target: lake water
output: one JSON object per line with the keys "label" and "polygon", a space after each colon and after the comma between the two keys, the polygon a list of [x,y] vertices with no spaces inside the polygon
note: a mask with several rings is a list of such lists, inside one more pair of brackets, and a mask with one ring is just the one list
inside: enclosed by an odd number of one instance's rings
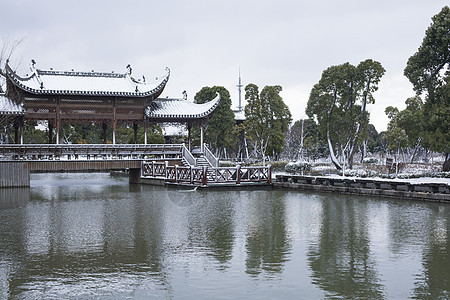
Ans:
{"label": "lake water", "polygon": [[446,299],[450,298],[450,204],[433,203],[280,190],[212,190],[182,191],[171,188],[128,184],[128,178],[112,177],[107,174],[31,174],[31,188],[0,189],[0,299],[203,299],[352,299],[404,299],[409,298]]}

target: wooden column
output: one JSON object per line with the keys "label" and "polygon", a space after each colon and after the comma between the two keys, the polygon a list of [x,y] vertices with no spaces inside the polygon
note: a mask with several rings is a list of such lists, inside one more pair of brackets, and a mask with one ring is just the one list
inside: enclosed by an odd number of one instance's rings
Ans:
{"label": "wooden column", "polygon": [[117,123],[116,116],[116,97],[114,97],[113,104],[113,116],[112,125],[113,129],[112,144],[116,144],[116,127]]}
{"label": "wooden column", "polygon": [[16,120],[16,122],[14,122],[14,143],[17,144],[19,143],[19,120]]}
{"label": "wooden column", "polygon": [[20,119],[20,144],[23,144],[24,142],[23,138],[24,130],[24,119],[23,115]]}
{"label": "wooden column", "polygon": [[24,117],[17,117],[14,123],[14,143],[17,144],[23,144],[23,137]]}
{"label": "wooden column", "polygon": [[202,155],[204,152],[204,147],[203,143],[204,145],[203,138],[203,123],[200,123],[200,143],[201,143],[200,148]]}
{"label": "wooden column", "polygon": [[107,130],[107,125],[104,121],[102,124],[103,132],[103,143],[106,144],[107,142],[107,136],[106,138]]}
{"label": "wooden column", "polygon": [[192,151],[191,146],[191,134],[192,124],[190,123],[188,123],[188,148],[190,152]]}
{"label": "wooden column", "polygon": [[48,144],[52,144],[53,142],[53,128],[54,128],[53,124],[49,119],[48,121]]}
{"label": "wooden column", "polygon": [[144,144],[147,145],[147,132],[148,128],[147,123],[147,118],[145,114],[144,115]]}
{"label": "wooden column", "polygon": [[138,125],[137,123],[133,123],[134,137],[134,144],[137,144],[137,137]]}
{"label": "wooden column", "polygon": [[60,97],[59,97],[55,100],[57,101],[56,110],[56,144],[59,144],[60,142],[60,132],[61,128],[60,111]]}

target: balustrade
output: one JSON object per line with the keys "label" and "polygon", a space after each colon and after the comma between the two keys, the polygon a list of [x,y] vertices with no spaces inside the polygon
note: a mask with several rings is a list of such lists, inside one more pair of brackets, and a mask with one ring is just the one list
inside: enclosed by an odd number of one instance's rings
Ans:
{"label": "balustrade", "polygon": [[247,183],[271,183],[271,167],[244,167],[238,166],[234,168],[232,167],[214,167],[210,168],[206,167],[199,167],[169,166],[167,162],[144,162],[142,169],[142,177],[151,177],[149,178],[163,177],[168,182],[180,183],[199,184],[206,185],[209,183],[232,183],[236,184]]}

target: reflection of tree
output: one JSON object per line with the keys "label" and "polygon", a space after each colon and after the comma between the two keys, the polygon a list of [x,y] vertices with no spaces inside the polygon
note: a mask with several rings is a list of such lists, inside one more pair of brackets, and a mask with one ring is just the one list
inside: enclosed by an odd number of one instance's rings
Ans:
{"label": "reflection of tree", "polygon": [[327,197],[323,202],[322,219],[322,226],[318,244],[311,244],[309,255],[310,266],[312,271],[313,282],[329,293],[346,299],[353,298],[375,299],[384,298],[376,273],[374,263],[370,257],[370,249],[367,224],[367,212],[364,208],[365,203],[357,202],[357,210],[355,206],[356,198],[347,199]]}
{"label": "reflection of tree", "polygon": [[[190,208],[189,233],[189,241],[196,247],[205,247],[208,254],[212,256],[222,264],[226,263],[232,258],[232,254],[234,238],[234,232],[233,219],[235,211],[233,206],[234,200],[229,197],[230,194],[225,191],[221,192],[217,191],[215,199],[199,197],[196,192],[197,202],[201,201],[200,205],[195,205]],[[205,191],[203,195],[207,195]]]}
{"label": "reflection of tree", "polygon": [[251,202],[254,206],[248,216],[250,224],[248,226],[249,230],[247,234],[246,246],[247,250],[246,272],[251,275],[257,275],[264,271],[271,273],[279,273],[282,271],[284,264],[287,260],[286,256],[290,250],[290,246],[288,242],[288,233],[286,227],[285,216],[286,208],[281,195],[275,195],[278,193],[257,192],[253,192]]}
{"label": "reflection of tree", "polygon": [[433,205],[436,211],[432,214],[428,214],[426,225],[427,232],[422,235],[430,238],[427,246],[424,251],[423,258],[423,273],[417,280],[415,284],[414,294],[414,298],[421,299],[446,299],[450,298],[450,278],[449,274],[450,266],[450,241],[449,237],[450,231],[450,224],[449,220],[450,212],[450,208],[446,207],[440,207]]}
{"label": "reflection of tree", "polygon": [[[115,288],[125,292],[129,288],[127,278],[133,278],[134,284],[137,277],[153,281],[167,290],[171,287],[162,262],[164,233],[162,227],[164,216],[164,203],[160,199],[143,196],[154,193],[153,187],[147,187],[148,193],[140,193],[141,198],[133,191],[128,189],[128,185],[111,186],[105,185],[100,192],[93,192],[92,186],[77,186],[75,191],[66,186],[50,187],[52,200],[44,192],[32,193],[32,199],[27,209],[21,210],[29,213],[11,220],[11,226],[2,229],[2,238],[5,231],[13,233],[4,243],[0,237],[0,251],[7,256],[21,259],[14,262],[14,267],[9,275],[8,282],[10,295],[21,295],[27,298],[42,298],[42,293],[53,292],[58,293],[58,285],[66,285],[64,292],[83,293],[82,289],[94,288],[97,294],[111,293]],[[28,291],[27,286],[32,286],[35,291]],[[121,276],[122,280],[114,281],[116,276]],[[47,287],[49,278],[54,283]],[[71,201],[74,197],[79,201]]]}

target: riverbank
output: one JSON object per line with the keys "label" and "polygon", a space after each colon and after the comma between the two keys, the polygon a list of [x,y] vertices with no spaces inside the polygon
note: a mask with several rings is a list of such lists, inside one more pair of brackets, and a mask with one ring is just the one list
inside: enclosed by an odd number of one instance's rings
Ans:
{"label": "riverbank", "polygon": [[399,179],[381,179],[333,176],[315,176],[287,175],[279,174],[275,176],[276,180],[273,183],[274,188],[284,188],[302,190],[307,190],[317,192],[324,192],[365,196],[374,196],[425,201],[445,202],[450,203],[450,180],[447,178],[439,178],[416,179],[403,180]]}

